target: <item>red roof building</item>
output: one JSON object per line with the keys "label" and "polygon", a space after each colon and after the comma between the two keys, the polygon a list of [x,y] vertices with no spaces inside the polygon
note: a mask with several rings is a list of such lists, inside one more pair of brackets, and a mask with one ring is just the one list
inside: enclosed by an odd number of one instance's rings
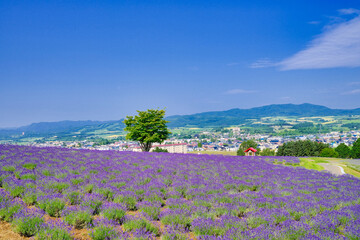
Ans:
{"label": "red roof building", "polygon": [[257,150],[251,147],[249,148],[248,149],[244,151],[246,156],[255,156],[257,151]]}

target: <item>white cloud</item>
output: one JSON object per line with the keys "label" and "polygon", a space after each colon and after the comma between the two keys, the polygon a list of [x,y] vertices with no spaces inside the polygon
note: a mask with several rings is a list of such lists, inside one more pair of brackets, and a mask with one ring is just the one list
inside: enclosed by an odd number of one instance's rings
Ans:
{"label": "white cloud", "polygon": [[356,85],[360,85],[360,81],[356,81],[358,82],[351,82],[347,85],[353,86]]}
{"label": "white cloud", "polygon": [[342,95],[349,95],[360,94],[360,89],[353,89],[353,90],[346,92],[342,93]]}
{"label": "white cloud", "polygon": [[[350,20],[330,27],[326,27],[324,32],[318,36],[309,44],[307,48],[284,60],[279,63],[278,64],[282,70],[309,69],[334,68],[335,67],[360,67],[360,17],[358,16]],[[340,10],[345,14],[356,13],[355,9]]]}
{"label": "white cloud", "polygon": [[226,91],[225,94],[230,95],[239,94],[243,94],[256,93],[257,91],[252,90],[236,89],[233,89]]}
{"label": "white cloud", "polygon": [[360,10],[352,8],[347,8],[349,9],[342,9],[338,10],[339,13],[343,15],[345,15],[358,14],[358,15],[360,14]]}
{"label": "white cloud", "polygon": [[276,66],[277,64],[272,61],[271,60],[267,58],[262,58],[264,59],[260,59],[250,65],[250,68],[263,68]]}
{"label": "white cloud", "polygon": [[308,24],[315,25],[317,25],[321,23],[320,21],[311,21],[309,22],[308,23]]}

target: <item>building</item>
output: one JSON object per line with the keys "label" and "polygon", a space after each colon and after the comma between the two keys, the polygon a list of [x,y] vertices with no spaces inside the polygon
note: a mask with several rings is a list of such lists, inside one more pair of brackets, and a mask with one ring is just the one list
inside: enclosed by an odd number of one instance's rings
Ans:
{"label": "building", "polygon": [[[153,145],[150,150],[151,153],[156,147],[163,149],[165,149],[170,153],[187,153],[187,144],[185,143],[179,143],[175,144],[169,144],[157,145]],[[140,147],[136,147],[132,149],[134,150],[132,151],[141,152],[141,148]]]}
{"label": "building", "polygon": [[257,150],[251,147],[249,148],[248,149],[244,151],[246,156],[255,156],[257,151]]}

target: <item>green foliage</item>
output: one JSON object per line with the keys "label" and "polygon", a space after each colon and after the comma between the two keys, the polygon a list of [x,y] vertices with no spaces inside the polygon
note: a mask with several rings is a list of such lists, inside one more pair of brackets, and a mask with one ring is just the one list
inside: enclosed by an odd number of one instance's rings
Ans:
{"label": "green foliage", "polygon": [[31,170],[35,169],[37,165],[34,163],[26,163],[22,165],[23,167],[29,170]]}
{"label": "green foliage", "polygon": [[68,215],[65,216],[64,219],[65,222],[74,227],[76,228],[74,229],[82,229],[84,228],[93,221],[92,216],[89,212],[85,211],[76,211],[78,212],[73,212]]}
{"label": "green foliage", "polygon": [[124,223],[123,226],[126,232],[127,231],[132,231],[138,229],[144,229],[148,232],[151,232],[158,236],[160,235],[160,230],[154,225],[150,222],[144,219],[134,219],[136,220],[131,220]]}
{"label": "green foliage", "polygon": [[141,211],[145,213],[153,220],[158,220],[159,218],[160,212],[160,208],[155,207],[151,206],[144,206],[140,208],[140,212]]}
{"label": "green foliage", "polygon": [[300,141],[295,141],[284,143],[281,147],[280,145],[277,152],[277,156],[298,156],[296,157],[303,156],[320,156],[322,149],[330,147],[328,145],[323,143],[313,142],[309,140],[298,140]]}
{"label": "green foliage", "polygon": [[354,143],[352,147],[351,154],[352,158],[360,158],[360,138],[358,138]]}
{"label": "green foliage", "polygon": [[115,239],[117,236],[117,234],[113,227],[109,226],[102,225],[95,227],[91,233],[90,234],[91,239],[94,240],[102,240]]}
{"label": "green foliage", "polygon": [[188,239],[186,235],[179,233],[165,233],[162,237],[163,240],[186,240]]}
{"label": "green foliage", "polygon": [[114,193],[111,189],[107,188],[99,188],[94,191],[97,193],[103,195],[106,199],[111,201],[112,200],[113,200]]}
{"label": "green foliage", "polygon": [[60,217],[60,212],[64,209],[65,205],[65,201],[61,199],[57,198],[54,198],[54,199],[43,201],[39,203],[39,207],[46,212],[52,217]]}
{"label": "green foliage", "polygon": [[323,157],[329,157],[336,158],[340,155],[332,148],[325,148],[321,150],[320,156]]}
{"label": "green foliage", "polygon": [[138,115],[133,117],[128,115],[124,122],[126,126],[124,130],[129,132],[128,133],[125,138],[134,141],[138,141],[142,150],[147,152],[150,151],[152,144],[156,142],[160,143],[167,139],[171,133],[168,129],[166,125],[167,121],[163,119],[165,115],[165,110],[156,110],[150,109],[146,111],[137,111]]}
{"label": "green foliage", "polygon": [[127,209],[133,211],[137,209],[136,207],[137,201],[136,197],[132,196],[127,196],[119,195],[115,197],[114,200],[115,203],[124,203],[126,205]]}
{"label": "green foliage", "polygon": [[300,159],[300,166],[305,167],[303,168],[310,169],[320,171],[324,170],[324,167],[321,166],[316,164],[316,163],[308,159],[304,158]]}
{"label": "green foliage", "polygon": [[13,215],[19,211],[21,207],[21,205],[17,204],[7,207],[5,207],[0,209],[0,220],[5,220],[3,221],[11,222],[13,218]]}
{"label": "green foliage", "polygon": [[3,171],[15,172],[16,168],[13,166],[3,166],[2,168],[2,172]]}
{"label": "green foliage", "polygon": [[81,196],[81,194],[80,193],[75,191],[76,192],[72,192],[67,195],[67,199],[68,199],[70,205],[73,205],[80,204]]}
{"label": "green foliage", "polygon": [[25,195],[23,197],[23,201],[28,205],[34,205],[37,201],[37,197],[36,193],[32,192],[27,192],[29,193],[25,193]]}
{"label": "green foliage", "polygon": [[184,215],[176,214],[178,215],[168,215],[161,218],[161,222],[165,225],[179,225],[185,228],[190,228],[191,224],[191,219],[188,217]]}
{"label": "green foliage", "polygon": [[114,220],[121,224],[123,222],[124,218],[126,212],[124,210],[120,209],[105,209],[99,214],[102,216],[110,220]]}
{"label": "green foliage", "polygon": [[349,158],[351,155],[351,150],[346,144],[342,143],[340,145],[335,148],[335,150],[338,154],[340,158]]}
{"label": "green foliage", "polygon": [[168,150],[166,149],[164,149],[157,147],[151,152],[168,152]]}
{"label": "green foliage", "polygon": [[275,156],[275,150],[272,150],[268,148],[264,149],[260,152],[261,157],[262,156]]}
{"label": "green foliage", "polygon": [[14,230],[21,235],[26,237],[30,237],[33,236],[38,233],[42,226],[44,222],[44,220],[40,217],[25,217],[23,218],[18,218],[13,221]]}
{"label": "green foliage", "polygon": [[237,155],[239,156],[243,156],[245,155],[244,151],[251,147],[257,150],[257,151],[261,150],[258,148],[258,143],[257,143],[253,140],[247,140],[243,142],[242,142],[238,150],[237,151]]}
{"label": "green foliage", "polygon": [[10,187],[5,187],[5,189],[6,189],[11,193],[9,194],[13,197],[20,197],[25,191],[25,187],[23,186],[14,186],[16,187],[8,188]]}
{"label": "green foliage", "polygon": [[61,193],[66,189],[69,188],[70,185],[68,183],[60,182],[50,182],[52,183],[47,183],[45,186],[45,188],[53,190],[54,192]]}
{"label": "green foliage", "polygon": [[73,238],[70,234],[66,229],[56,228],[47,228],[39,231],[37,235],[36,233],[35,240],[72,240]]}

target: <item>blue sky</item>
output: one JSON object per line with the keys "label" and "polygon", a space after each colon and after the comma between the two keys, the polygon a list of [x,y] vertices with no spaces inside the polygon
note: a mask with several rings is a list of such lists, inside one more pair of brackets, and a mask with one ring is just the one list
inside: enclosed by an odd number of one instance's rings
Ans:
{"label": "blue sky", "polygon": [[271,104],[292,103],[310,103],[345,109],[360,107],[360,1],[302,0],[298,1],[78,1],[0,1],[0,127],[14,127],[42,121],[77,120],[115,120],[151,108],[166,108],[167,115],[186,114],[235,108],[247,108]]}

